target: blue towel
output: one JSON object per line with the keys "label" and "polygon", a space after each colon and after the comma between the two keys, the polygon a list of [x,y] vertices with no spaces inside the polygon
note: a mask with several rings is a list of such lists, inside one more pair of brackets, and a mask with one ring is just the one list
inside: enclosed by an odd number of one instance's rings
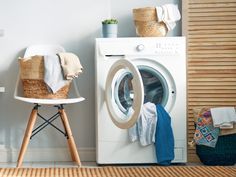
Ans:
{"label": "blue towel", "polygon": [[161,165],[170,165],[171,162],[174,158],[174,139],[173,132],[171,126],[171,119],[169,115],[161,105],[158,105],[156,106],[158,118],[156,129],[155,141],[156,155],[157,159],[157,163]]}

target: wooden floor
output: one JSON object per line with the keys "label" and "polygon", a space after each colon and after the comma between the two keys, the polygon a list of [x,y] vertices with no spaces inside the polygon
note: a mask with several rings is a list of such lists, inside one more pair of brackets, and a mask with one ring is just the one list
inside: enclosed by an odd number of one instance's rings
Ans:
{"label": "wooden floor", "polygon": [[89,168],[87,167],[76,168],[72,167],[65,167],[43,168],[0,168],[0,177],[236,177],[236,167],[228,166],[230,167],[220,166],[180,166],[176,165],[168,166],[158,166],[153,166],[124,166],[126,167],[120,166],[106,166]]}
{"label": "wooden floor", "polygon": [[[25,168],[52,168],[69,167],[79,167],[73,162],[23,162],[23,163],[22,167]],[[0,168],[11,168],[16,167],[17,163],[11,162],[0,162]],[[96,162],[82,162],[82,166],[87,167],[97,167],[97,166]]]}
{"label": "wooden floor", "polygon": [[[25,168],[55,168],[66,167],[64,168],[71,167],[79,167],[73,162],[69,162],[63,161],[65,162],[24,162],[22,167]],[[0,168],[12,168],[16,167],[17,162],[0,162]],[[90,162],[82,162],[82,167],[99,167],[104,165],[97,165],[96,162],[92,161]],[[180,165],[185,166],[205,166],[201,163],[187,163],[185,164],[175,164],[176,166]],[[143,165],[114,165],[117,166],[142,166],[147,167],[152,165],[145,164]],[[236,163],[235,166],[236,168]],[[104,166],[106,166],[105,164]]]}

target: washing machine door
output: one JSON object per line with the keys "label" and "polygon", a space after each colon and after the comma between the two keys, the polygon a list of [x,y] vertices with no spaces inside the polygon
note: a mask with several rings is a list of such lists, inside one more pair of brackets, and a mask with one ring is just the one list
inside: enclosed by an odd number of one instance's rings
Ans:
{"label": "washing machine door", "polygon": [[130,61],[126,59],[121,59],[114,63],[108,73],[106,83],[105,94],[108,111],[110,115],[111,119],[116,126],[120,128],[125,129],[132,127],[136,122],[140,114],[144,99],[144,91],[142,79],[139,71],[137,67]]}

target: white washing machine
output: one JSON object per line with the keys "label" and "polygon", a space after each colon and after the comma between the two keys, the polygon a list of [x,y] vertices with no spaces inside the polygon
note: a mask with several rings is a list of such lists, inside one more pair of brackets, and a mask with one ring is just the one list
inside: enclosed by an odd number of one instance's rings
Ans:
{"label": "white washing machine", "polygon": [[131,143],[128,137],[128,128],[135,124],[139,116],[141,108],[144,103],[149,101],[154,103],[163,105],[166,111],[170,114],[175,143],[175,159],[171,162],[184,163],[187,161],[186,125],[186,58],[185,37],[155,37],[153,38],[100,38],[96,39],[96,59],[95,63],[96,91],[96,152],[98,164],[125,164],[156,163],[155,145],[151,145],[143,147],[138,141]]}

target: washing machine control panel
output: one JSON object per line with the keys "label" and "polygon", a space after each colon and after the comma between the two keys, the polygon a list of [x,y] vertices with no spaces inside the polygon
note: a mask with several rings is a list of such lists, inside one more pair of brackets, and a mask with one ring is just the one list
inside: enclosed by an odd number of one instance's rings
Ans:
{"label": "washing machine control panel", "polygon": [[179,52],[184,51],[180,48],[183,46],[178,43],[173,42],[169,41],[152,41],[154,42],[144,43],[146,42],[135,44],[136,45],[135,50],[140,54],[152,54],[162,56],[174,56],[182,54]]}
{"label": "washing machine control panel", "polygon": [[98,51],[99,51],[101,55],[108,56],[115,56],[136,55],[145,55],[166,56],[180,56],[185,55],[185,38],[181,37],[161,37],[159,38],[115,38],[117,39],[112,38],[108,39],[109,38],[99,39],[101,40],[101,44]]}
{"label": "washing machine control panel", "polygon": [[179,51],[179,45],[176,43],[171,43],[163,42],[161,43],[156,43],[156,46],[155,53],[157,53],[161,55],[178,55]]}

